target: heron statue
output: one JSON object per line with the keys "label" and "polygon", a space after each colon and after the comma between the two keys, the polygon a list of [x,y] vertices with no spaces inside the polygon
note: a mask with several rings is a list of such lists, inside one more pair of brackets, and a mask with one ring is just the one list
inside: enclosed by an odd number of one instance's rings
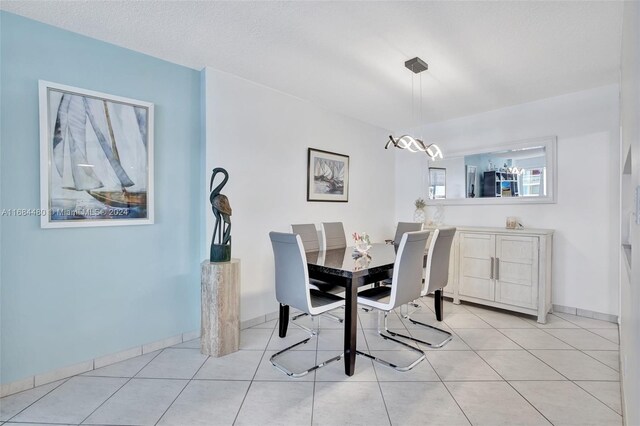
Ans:
{"label": "heron statue", "polygon": [[[229,177],[227,171],[222,168],[214,168],[212,174],[210,184],[210,194],[209,199],[212,206],[213,213],[216,218],[211,246],[210,257],[210,262],[220,262],[229,261],[231,257],[231,218],[232,210],[228,198],[220,192],[227,182]],[[222,181],[214,189],[213,186],[215,178],[219,173],[224,176]]]}

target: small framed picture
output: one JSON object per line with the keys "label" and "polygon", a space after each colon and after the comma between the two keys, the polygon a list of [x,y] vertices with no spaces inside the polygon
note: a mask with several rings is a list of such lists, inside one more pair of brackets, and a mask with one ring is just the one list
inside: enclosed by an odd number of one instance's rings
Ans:
{"label": "small framed picture", "polygon": [[42,228],[132,225],[153,224],[153,119],[154,107],[152,103],[116,96],[39,80],[41,198]]}
{"label": "small framed picture", "polygon": [[348,202],[349,180],[349,156],[317,149],[309,148],[308,153],[307,188],[307,201]]}

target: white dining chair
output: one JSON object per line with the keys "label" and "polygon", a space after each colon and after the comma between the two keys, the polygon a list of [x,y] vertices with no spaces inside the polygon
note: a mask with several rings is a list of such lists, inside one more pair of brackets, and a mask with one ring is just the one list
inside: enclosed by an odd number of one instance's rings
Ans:
{"label": "white dining chair", "polygon": [[[420,296],[423,297],[431,293],[435,293],[434,298],[437,321],[442,321],[442,289],[448,284],[449,266],[451,248],[456,228],[442,228],[433,231],[425,271],[425,281]],[[436,343],[427,342],[413,337],[390,331],[387,332],[394,336],[406,338],[426,345],[435,348],[440,348],[447,344],[452,338],[452,334],[446,330],[412,319],[410,314],[403,316],[414,324],[423,326],[435,331],[442,336],[442,339]]]}
{"label": "white dining chair", "polygon": [[[341,307],[345,304],[344,298],[333,294],[320,291],[311,287],[308,274],[305,252],[300,235],[289,233],[269,232],[274,255],[275,270],[276,299],[280,304],[292,307],[308,314],[312,319],[316,316]],[[308,337],[272,355],[270,361],[274,366],[289,376],[294,377],[301,377],[332,362],[340,360],[343,355],[341,354],[320,363],[304,371],[296,372],[290,370],[278,361],[279,357],[286,352],[298,346],[305,344],[318,333],[314,325],[311,329],[295,324],[309,333]],[[308,352],[315,357],[315,351]]]}
{"label": "white dining chair", "polygon": [[421,231],[423,224],[420,222],[398,222],[397,225],[395,235],[393,240],[385,240],[386,243],[398,245],[399,244],[403,234],[406,232],[410,232]]}
{"label": "white dining chair", "polygon": [[420,354],[419,358],[405,366],[400,366],[375,356],[358,351],[358,354],[400,371],[408,371],[426,358],[424,352],[420,349],[395,338],[390,335],[387,323],[388,313],[394,309],[415,300],[420,296],[422,284],[423,262],[429,231],[405,232],[401,239],[394,264],[391,286],[384,286],[374,287],[363,291],[358,294],[358,303],[375,309],[384,313],[384,329],[388,334],[383,333],[378,322],[378,333],[382,338],[396,342]]}
{"label": "white dining chair", "polygon": [[[315,224],[291,224],[292,233],[300,235],[301,240],[304,248],[305,253],[319,252],[319,242],[318,235]],[[335,294],[344,293],[345,289],[343,286],[336,285],[325,281],[310,278],[310,282],[311,288]],[[336,322],[343,323],[343,319],[331,313],[325,313],[324,316]],[[294,321],[301,317],[308,315],[305,312],[292,316],[291,320]]]}
{"label": "white dining chair", "polygon": [[319,251],[320,249],[318,234],[316,228],[315,224],[291,224],[292,233],[300,235],[303,246],[306,253],[311,252]]}
{"label": "white dining chair", "polygon": [[329,222],[327,223],[323,222],[322,224],[323,246],[325,250],[329,250],[343,248],[347,247],[345,234],[344,229],[342,222]]}
{"label": "white dining chair", "polygon": [[[386,243],[391,244],[397,245],[399,244],[404,233],[409,232],[421,231],[423,224],[420,222],[398,222],[396,229],[395,235],[393,240],[385,240]],[[386,279],[382,281],[381,280],[380,284],[387,285],[391,285],[391,279]]]}

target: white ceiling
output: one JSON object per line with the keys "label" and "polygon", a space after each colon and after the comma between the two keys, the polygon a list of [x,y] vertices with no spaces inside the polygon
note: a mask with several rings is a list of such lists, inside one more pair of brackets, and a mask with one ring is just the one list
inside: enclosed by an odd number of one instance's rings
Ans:
{"label": "white ceiling", "polygon": [[404,61],[418,55],[429,63],[429,70],[422,74],[424,109],[420,122],[433,122],[618,82],[620,56],[622,2],[511,2],[288,2],[122,1],[40,1],[16,2],[3,0],[0,7],[5,10],[196,69],[210,66],[312,101],[330,109],[387,129],[399,129],[417,125],[419,117],[412,118],[411,93],[411,72],[404,68]]}

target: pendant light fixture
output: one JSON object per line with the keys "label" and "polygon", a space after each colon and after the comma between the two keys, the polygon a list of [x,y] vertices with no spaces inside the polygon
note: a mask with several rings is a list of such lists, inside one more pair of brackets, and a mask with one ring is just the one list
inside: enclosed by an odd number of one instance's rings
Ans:
{"label": "pendant light fixture", "polygon": [[[390,134],[389,139],[384,149],[388,149],[390,145],[392,145],[400,149],[406,149],[411,152],[424,152],[429,156],[431,160],[442,159],[443,157],[442,152],[436,144],[425,144],[422,140],[409,135],[403,135],[397,138]],[[405,67],[407,68],[415,74],[419,74],[420,80],[420,118],[422,118],[422,81],[420,73],[428,69],[428,64],[418,57],[416,57],[405,62]],[[412,119],[414,116],[414,99],[413,80],[414,76],[412,74]]]}

